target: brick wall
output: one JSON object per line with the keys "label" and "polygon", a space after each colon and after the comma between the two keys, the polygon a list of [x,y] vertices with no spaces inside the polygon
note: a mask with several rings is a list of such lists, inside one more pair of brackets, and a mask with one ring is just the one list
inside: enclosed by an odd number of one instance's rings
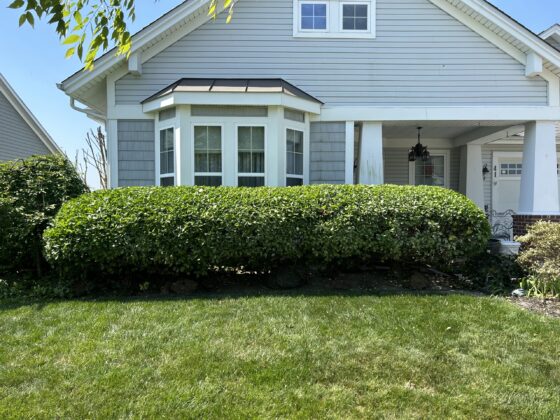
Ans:
{"label": "brick wall", "polygon": [[549,221],[553,222],[560,223],[560,215],[513,215],[513,233],[514,237],[520,236],[526,234],[529,226],[541,220],[545,221]]}

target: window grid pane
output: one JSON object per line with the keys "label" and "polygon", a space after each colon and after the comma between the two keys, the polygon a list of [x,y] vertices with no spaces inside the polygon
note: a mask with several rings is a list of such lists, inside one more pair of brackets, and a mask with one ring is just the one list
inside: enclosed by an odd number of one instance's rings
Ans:
{"label": "window grid pane", "polygon": [[264,138],[265,136],[264,127],[238,127],[238,173],[245,173],[264,174],[265,170],[265,151]]}
{"label": "window grid pane", "polygon": [[342,8],[343,10],[343,30],[351,30],[364,31],[368,29],[368,5],[362,4],[344,4]]}
{"label": "window grid pane", "polygon": [[291,129],[287,129],[286,134],[287,143],[286,146],[286,170],[287,174],[294,175],[303,175],[303,132],[296,130]]}
{"label": "window grid pane", "polygon": [[221,130],[221,126],[195,126],[195,148],[194,152],[195,168],[195,173],[220,173],[222,169]]}
{"label": "window grid pane", "polygon": [[326,23],[327,11],[327,5],[324,3],[301,3],[301,28],[305,30],[325,30],[327,25]]}
{"label": "window grid pane", "polygon": [[416,160],[415,165],[415,184],[418,185],[445,186],[445,162],[443,156],[433,156],[427,161]]}
{"label": "window grid pane", "polygon": [[174,132],[173,128],[169,128],[160,131],[160,174],[169,174],[174,173]]}

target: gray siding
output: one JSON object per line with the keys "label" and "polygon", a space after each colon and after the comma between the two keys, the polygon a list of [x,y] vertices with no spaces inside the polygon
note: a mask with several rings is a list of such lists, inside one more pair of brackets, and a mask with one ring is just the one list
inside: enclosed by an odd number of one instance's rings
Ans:
{"label": "gray siding", "polygon": [[408,149],[402,148],[383,148],[384,166],[384,181],[386,184],[407,185],[409,184],[409,172]]}
{"label": "gray siding", "polygon": [[51,153],[49,150],[16,110],[8,101],[4,95],[0,92],[0,161],[12,160],[16,159],[25,158],[34,155],[42,155]]}
{"label": "gray siding", "polygon": [[143,77],[125,76],[116,83],[117,103],[136,104],[182,77],[278,77],[283,78],[329,105],[535,105],[547,105],[546,82],[540,78],[528,79],[523,65],[427,0],[377,0],[376,39],[293,38],[292,33],[292,0],[242,0],[237,3],[233,20],[227,25],[223,16],[202,26],[143,64]]}
{"label": "gray siding", "polygon": [[345,122],[335,122],[333,123],[311,123],[310,126],[310,183],[315,184],[343,184],[345,181]]}
{"label": "gray siding", "polygon": [[458,147],[450,150],[450,157],[449,168],[450,172],[449,187],[455,191],[459,191],[460,176],[461,154],[461,149]]}
{"label": "gray siding", "polygon": [[154,121],[150,120],[118,120],[118,166],[119,186],[147,186],[155,184],[155,134]]}

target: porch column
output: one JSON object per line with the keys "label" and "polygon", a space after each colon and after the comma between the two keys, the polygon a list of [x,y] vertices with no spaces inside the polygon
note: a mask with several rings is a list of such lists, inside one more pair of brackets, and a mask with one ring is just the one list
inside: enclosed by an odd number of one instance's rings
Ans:
{"label": "porch column", "polygon": [[355,128],[354,130],[355,122],[353,121],[347,121],[345,128],[345,184],[354,184],[354,159]]}
{"label": "porch column", "polygon": [[482,168],[482,146],[478,144],[469,144],[461,148],[461,162],[460,185],[460,191],[475,203],[480,208],[484,210],[484,190]]}
{"label": "porch column", "polygon": [[378,122],[364,122],[362,129],[362,137],[360,153],[359,172],[359,183],[364,184],[375,185],[384,183],[383,154],[382,123]]}
{"label": "porch column", "polygon": [[555,136],[555,124],[551,122],[538,121],[526,123],[523,152],[523,167],[522,171],[519,208],[519,213],[527,215],[560,215],[557,168],[557,160]]}

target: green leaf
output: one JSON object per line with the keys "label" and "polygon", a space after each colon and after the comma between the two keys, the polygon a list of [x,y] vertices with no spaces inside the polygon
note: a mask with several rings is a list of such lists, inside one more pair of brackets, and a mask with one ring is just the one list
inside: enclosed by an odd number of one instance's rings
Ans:
{"label": "green leaf", "polygon": [[66,51],[65,58],[67,59],[71,57],[75,54],[75,48],[73,47],[71,48],[70,48]]}
{"label": "green leaf", "polygon": [[80,39],[80,36],[76,34],[72,34],[65,38],[63,42],[64,45],[68,45],[77,43]]}

